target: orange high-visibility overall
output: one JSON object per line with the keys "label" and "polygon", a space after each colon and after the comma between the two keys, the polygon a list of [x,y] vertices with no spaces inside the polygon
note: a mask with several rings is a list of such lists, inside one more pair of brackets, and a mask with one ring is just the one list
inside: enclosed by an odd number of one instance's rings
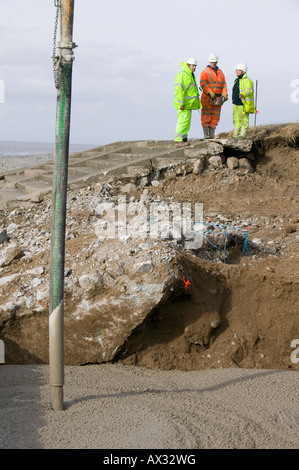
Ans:
{"label": "orange high-visibility overall", "polygon": [[200,79],[200,85],[202,89],[201,100],[202,105],[201,114],[201,123],[203,127],[211,127],[215,129],[219,123],[221,110],[221,106],[214,105],[210,103],[210,98],[209,93],[214,92],[216,96],[227,94],[227,87],[225,77],[222,71],[217,67],[215,70],[208,66],[201,72]]}

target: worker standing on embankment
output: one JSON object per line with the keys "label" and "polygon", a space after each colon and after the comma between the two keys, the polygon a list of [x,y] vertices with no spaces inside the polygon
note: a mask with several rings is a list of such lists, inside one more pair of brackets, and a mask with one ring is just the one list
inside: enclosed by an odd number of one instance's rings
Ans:
{"label": "worker standing on embankment", "polygon": [[220,120],[221,106],[228,98],[226,80],[224,74],[217,64],[218,62],[218,56],[213,52],[209,57],[209,65],[201,72],[200,79],[200,86],[202,89],[201,102],[202,106],[201,113],[201,121],[205,138],[215,138],[215,130]]}
{"label": "worker standing on embankment", "polygon": [[194,73],[197,65],[197,60],[191,56],[186,62],[181,63],[182,70],[176,75],[175,82],[175,92],[174,105],[177,110],[177,121],[175,137],[175,143],[176,147],[185,147],[191,145],[188,141],[188,134],[191,124],[191,116],[192,110],[201,109],[201,105],[197,83]]}

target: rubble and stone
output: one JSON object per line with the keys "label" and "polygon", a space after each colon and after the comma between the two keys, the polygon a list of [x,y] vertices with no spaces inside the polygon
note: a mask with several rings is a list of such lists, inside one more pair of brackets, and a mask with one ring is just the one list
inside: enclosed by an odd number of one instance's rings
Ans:
{"label": "rubble and stone", "polygon": [[[296,193],[296,177],[293,167],[286,177],[284,167],[279,178],[258,156],[255,161],[245,158],[246,152],[254,153],[253,140],[235,141],[228,137],[208,142],[194,141],[189,148],[176,150],[168,143],[155,141],[116,144],[88,152],[88,159],[97,168],[111,158],[114,166],[105,165],[104,174],[78,176],[69,182],[66,227],[65,282],[65,364],[77,365],[118,361],[150,367],[191,369],[229,366],[295,368],[289,360],[291,335],[296,336],[296,315],[298,303],[298,272],[294,268],[298,255],[298,197]],[[0,287],[0,338],[5,341],[8,361],[12,363],[48,363],[49,263],[51,239],[51,190],[40,191],[40,185],[38,192],[28,193],[28,197],[9,200],[4,197],[0,207],[1,220]],[[155,204],[171,209],[174,203],[202,202],[205,208],[202,247],[194,249],[187,249],[190,234],[177,232],[174,223],[166,237],[162,237],[163,222],[155,239],[150,224],[151,207]],[[125,201],[131,211],[124,220],[119,217],[119,201]],[[84,155],[73,155],[71,168],[83,165]],[[117,164],[123,159],[123,147],[134,162]],[[39,168],[37,173],[30,171],[26,177],[40,178],[44,175]],[[16,189],[23,173],[14,172]],[[297,158],[298,150],[294,149],[289,164]],[[276,148],[271,155],[280,166]],[[235,154],[228,157],[228,150]],[[0,189],[2,196],[7,189]]]}

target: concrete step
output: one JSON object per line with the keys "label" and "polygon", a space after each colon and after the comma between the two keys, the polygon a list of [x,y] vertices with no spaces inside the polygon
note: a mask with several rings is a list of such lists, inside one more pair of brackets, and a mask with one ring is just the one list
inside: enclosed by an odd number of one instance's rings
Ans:
{"label": "concrete step", "polygon": [[16,183],[24,180],[28,178],[22,173],[23,174],[10,175],[6,175],[4,178],[5,183]]}
{"label": "concrete step", "polygon": [[116,153],[120,151],[126,151],[130,149],[130,147],[124,147],[114,146],[112,147],[102,148],[96,149],[92,151],[87,151],[75,154],[70,155],[69,158],[69,164],[74,165],[76,165],[78,161],[82,160],[83,161],[94,158],[109,159],[111,154]]}
{"label": "concrete step", "polygon": [[45,174],[37,180],[43,182],[47,185],[51,185],[52,187],[53,179],[53,175],[52,173],[49,173]]}
{"label": "concrete step", "polygon": [[150,162],[148,156],[147,158],[143,158],[131,159],[130,161],[126,161],[122,163],[119,163],[114,166],[110,165],[105,172],[104,170],[102,174],[123,175],[127,175],[128,173],[128,169],[131,168],[133,172],[135,170],[132,168],[140,167],[138,166],[143,167],[147,165],[151,166]]}
{"label": "concrete step", "polygon": [[146,157],[150,158],[153,156],[158,155],[162,153],[165,153],[165,147],[126,147],[128,148],[119,149],[119,150],[114,153],[116,154],[120,154],[126,157],[134,156],[135,158],[140,157]]}
{"label": "concrete step", "polygon": [[38,180],[25,180],[27,181],[23,181],[16,183],[16,185],[17,189],[24,192],[25,193],[29,194],[35,192],[44,192],[51,191],[53,187],[45,182]]}
{"label": "concrete step", "polygon": [[15,183],[29,178],[33,178],[38,177],[43,174],[46,173],[46,170],[38,169],[25,169],[25,170],[19,173],[15,174],[9,174],[4,176],[4,179],[6,183]]}
{"label": "concrete step", "polygon": [[18,189],[2,189],[1,187],[0,192],[0,200],[5,201],[10,201],[23,198],[26,196],[24,192]]}
{"label": "concrete step", "polygon": [[99,156],[104,152],[102,151],[84,151],[86,152],[82,152],[74,154],[69,155],[69,161],[72,161],[78,159],[83,159],[95,157]]}
{"label": "concrete step", "polygon": [[[23,190],[28,193],[34,190],[38,191],[51,189],[53,184],[53,173],[49,172],[39,176],[39,177],[19,181],[15,183],[17,187]],[[73,182],[77,182],[86,178],[98,177],[97,176],[102,173],[92,168],[84,167],[68,167],[68,184],[71,184]]]}
{"label": "concrete step", "polygon": [[[152,163],[161,168],[168,163],[184,156],[184,149],[176,150],[172,141],[131,141],[127,142],[118,142],[83,152],[69,155],[68,178],[68,186],[76,187],[77,184],[96,182],[106,177],[106,175],[115,175],[119,176],[123,175],[142,174],[146,168],[151,169]],[[34,193],[44,193],[52,191],[53,177],[53,162],[49,162],[35,167],[6,172],[3,178],[0,182],[0,200],[4,201],[16,199],[25,198]],[[7,183],[11,183],[12,188],[6,188]]]}
{"label": "concrete step", "polygon": [[53,163],[47,163],[49,164],[44,164],[42,168],[43,168],[44,172],[45,174],[46,172],[46,174],[50,172],[52,173],[53,171]]}
{"label": "concrete step", "polygon": [[119,164],[123,163],[123,160],[122,159],[116,160],[118,159],[110,160],[111,159],[108,160],[93,159],[85,161],[86,167],[100,170],[102,169],[106,169],[110,167],[119,165]]}
{"label": "concrete step", "polygon": [[72,178],[84,177],[85,176],[91,173],[93,173],[91,169],[85,166],[82,166],[78,167],[69,167],[68,170],[68,175],[69,179]]}

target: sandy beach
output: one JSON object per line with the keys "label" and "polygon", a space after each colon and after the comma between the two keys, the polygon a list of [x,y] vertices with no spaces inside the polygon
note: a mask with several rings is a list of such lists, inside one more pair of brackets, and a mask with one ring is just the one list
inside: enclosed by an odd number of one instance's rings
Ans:
{"label": "sandy beach", "polygon": [[122,365],[99,365],[65,368],[64,411],[53,411],[51,407],[51,393],[48,378],[48,366],[21,366],[1,365],[0,370],[1,398],[0,445],[1,449],[293,449],[299,446],[299,424],[298,387],[299,373],[276,370],[217,369],[188,372],[152,370]]}

